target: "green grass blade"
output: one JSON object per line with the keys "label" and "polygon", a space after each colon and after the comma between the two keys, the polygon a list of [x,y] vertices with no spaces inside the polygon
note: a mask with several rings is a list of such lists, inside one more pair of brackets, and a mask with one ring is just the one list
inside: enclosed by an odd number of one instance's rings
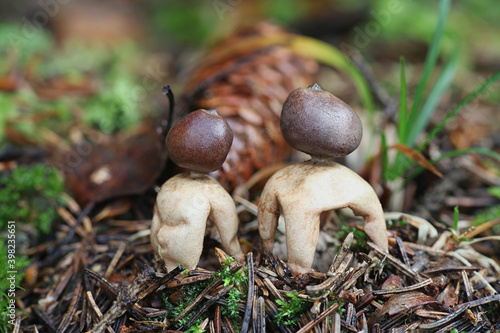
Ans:
{"label": "green grass blade", "polygon": [[459,232],[458,228],[459,214],[459,210],[458,206],[455,206],[454,209],[453,227],[453,230],[458,233]]}
{"label": "green grass blade", "polygon": [[343,53],[340,50],[329,44],[313,38],[302,36],[294,36],[290,46],[295,53],[315,59],[320,62],[343,71],[349,75],[359,94],[365,108],[373,115],[374,105],[372,95],[368,84],[362,74],[349,58]]}
{"label": "green grass blade", "polygon": [[[437,158],[430,161],[433,165],[445,159],[473,153],[482,155],[487,156],[499,162],[500,162],[500,154],[487,148],[481,147],[473,147],[459,150],[454,150],[443,154],[438,158]],[[402,188],[405,188],[409,182],[410,182],[418,175],[426,169],[418,165],[418,168],[413,171],[405,180],[404,185],[403,183]]]}
{"label": "green grass blade", "polygon": [[386,182],[389,178],[389,174],[388,174],[390,170],[389,168],[388,155],[388,150],[385,133],[382,131],[380,132],[381,140],[381,153],[382,163],[383,177]]}
{"label": "green grass blade", "polygon": [[500,187],[490,187],[488,190],[489,193],[499,199],[500,199]]}
{"label": "green grass blade", "polygon": [[459,111],[473,100],[489,87],[495,82],[500,79],[500,71],[493,75],[474,91],[469,94],[449,112],[447,116],[429,133],[423,143],[418,148],[419,151],[423,150],[436,135],[443,130],[443,129],[450,120],[456,116]]}
{"label": "green grass blade", "polygon": [[499,154],[494,151],[487,148],[481,147],[470,147],[472,148],[468,148],[459,150],[455,150],[445,153],[438,158],[431,161],[434,164],[444,159],[448,158],[452,158],[458,156],[467,154],[474,153],[487,156],[497,161],[498,162],[500,162],[500,154]]}
{"label": "green grass blade", "polygon": [[404,142],[407,135],[408,116],[407,111],[407,91],[405,69],[405,61],[403,56],[400,59],[401,72],[400,77],[400,101],[399,106],[398,129],[398,138],[400,142]]}
{"label": "green grass blade", "polygon": [[[438,21],[435,32],[432,38],[431,44],[425,61],[423,74],[416,90],[414,97],[409,119],[409,123],[413,124],[419,115],[419,108],[421,104],[426,87],[430,79],[439,55],[440,44],[444,33],[446,21],[450,7],[450,0],[441,0],[440,2],[438,16]],[[405,141],[407,145],[411,146],[413,144]]]}
{"label": "green grass blade", "polygon": [[425,102],[416,118],[414,123],[411,123],[411,128],[407,137],[407,145],[413,146],[419,134],[423,132],[427,126],[433,113],[434,113],[439,101],[444,93],[450,85],[455,75],[459,63],[458,61],[459,57],[458,46],[455,51],[437,79],[425,101]]}

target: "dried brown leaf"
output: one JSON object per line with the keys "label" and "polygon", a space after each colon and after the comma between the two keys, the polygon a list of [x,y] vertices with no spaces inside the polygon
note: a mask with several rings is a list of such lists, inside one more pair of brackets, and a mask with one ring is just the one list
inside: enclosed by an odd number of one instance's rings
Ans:
{"label": "dried brown leaf", "polygon": [[393,295],[378,312],[376,316],[376,320],[379,321],[386,313],[390,316],[407,311],[410,311],[415,308],[427,304],[437,303],[436,299],[421,292],[412,291],[407,293]]}
{"label": "dried brown leaf", "polygon": [[116,135],[111,142],[87,147],[90,151],[76,145],[73,150],[54,156],[54,164],[64,171],[67,185],[80,205],[84,206],[91,202],[101,202],[108,199],[142,193],[152,186],[161,171],[164,162],[163,145],[159,136],[151,124],[144,124],[133,131]]}
{"label": "dried brown leaf", "polygon": [[433,164],[419,152],[411,148],[406,145],[401,143],[398,143],[391,146],[391,148],[393,148],[397,150],[409,158],[413,160],[436,175],[441,178],[443,178],[442,174]]}

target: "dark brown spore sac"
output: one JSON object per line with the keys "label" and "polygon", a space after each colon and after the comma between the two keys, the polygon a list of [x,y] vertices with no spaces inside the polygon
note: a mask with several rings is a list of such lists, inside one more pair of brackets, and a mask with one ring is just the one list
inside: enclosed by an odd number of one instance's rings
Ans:
{"label": "dark brown spore sac", "polygon": [[360,119],[350,106],[330,93],[322,90],[315,84],[306,88],[299,88],[293,91],[284,102],[280,125],[282,134],[288,144],[298,150],[319,158],[342,157],[351,153],[359,146],[362,136],[362,125]]}
{"label": "dark brown spore sac", "polygon": [[224,162],[231,146],[233,139],[233,134],[231,129],[227,122],[213,109],[209,110],[201,109],[190,113],[177,122],[171,129],[168,134],[166,140],[166,146],[169,158],[176,164],[181,167],[193,171],[207,173],[219,169]]}

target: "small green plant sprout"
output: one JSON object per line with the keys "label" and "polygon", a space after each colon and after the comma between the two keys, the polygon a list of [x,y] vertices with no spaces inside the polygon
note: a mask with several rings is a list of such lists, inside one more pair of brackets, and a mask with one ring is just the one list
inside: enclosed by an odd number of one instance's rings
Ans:
{"label": "small green plant sprout", "polygon": [[195,324],[194,324],[186,330],[183,332],[188,333],[202,333],[206,332],[206,329],[205,329],[208,323],[208,318],[203,319],[203,321],[201,318],[197,320]]}
{"label": "small green plant sprout", "polygon": [[274,318],[274,322],[278,325],[282,325],[287,326],[296,325],[303,313],[311,307],[310,303],[299,298],[296,293],[287,293],[286,296],[290,299],[287,301],[275,300],[279,307],[278,308],[277,314]]}
{"label": "small green plant sprout", "polygon": [[30,60],[37,56],[44,54],[51,54],[55,47],[54,42],[49,32],[44,29],[33,29],[30,33],[30,37],[29,42],[18,32],[23,31],[24,28],[20,21],[18,24],[2,22],[0,26],[0,35],[5,37],[0,40],[0,55],[4,61],[3,60],[0,66],[0,75],[5,73],[12,65],[23,66]]}
{"label": "small green plant sprout", "polygon": [[453,227],[453,231],[458,234],[459,233],[458,226],[459,214],[459,210],[458,206],[455,206],[454,209]]}
{"label": "small green plant sprout", "polygon": [[223,280],[223,285],[226,286],[233,284],[235,287],[239,287],[246,286],[247,282],[248,282],[247,269],[246,267],[235,272],[236,273],[231,273],[231,264],[237,262],[233,257],[228,257],[225,261],[220,270],[215,273],[215,277],[219,277]]}
{"label": "small green plant sprout", "polygon": [[220,277],[222,280],[224,287],[231,285],[235,286],[223,297],[227,301],[227,305],[221,307],[221,313],[230,319],[235,326],[239,326],[240,314],[240,304],[246,299],[247,295],[248,275],[248,271],[247,267],[240,269],[234,273],[231,273],[232,264],[236,264],[236,260],[229,256],[225,261],[220,270],[215,273],[215,278]]}
{"label": "small green plant sprout", "polygon": [[[341,304],[337,310],[337,311],[341,317],[342,315],[343,317],[344,313],[348,310],[345,307],[345,303],[347,302],[343,301],[342,300]],[[333,304],[329,304],[330,307]]]}
{"label": "small green plant sprout", "polygon": [[463,242],[467,242],[471,241],[469,238],[465,237],[461,237],[460,231],[459,228],[459,216],[460,214],[458,205],[454,207],[453,225],[451,231],[453,239],[458,243]]}
{"label": "small green plant sprout", "polygon": [[0,230],[6,230],[6,221],[16,221],[25,227],[29,225],[34,226],[36,235],[47,234],[51,231],[52,224],[58,216],[57,210],[57,206],[63,203],[62,196],[64,185],[62,178],[58,173],[56,169],[45,165],[38,164],[33,166],[19,166],[14,169],[9,176],[3,176],[0,180],[0,205],[2,208],[0,211]]}
{"label": "small green plant sprout", "polygon": [[[87,98],[73,102],[71,106],[73,109],[76,105],[86,111],[82,114],[83,123],[96,128],[105,133],[115,133],[138,124],[143,118],[148,107],[147,89],[138,89],[143,87],[142,76],[134,72],[134,68],[138,68],[138,59],[142,59],[139,49],[134,43],[125,43],[106,48],[99,46],[90,46],[74,41],[66,45],[52,57],[43,61],[38,69],[40,77],[64,77],[67,81],[90,86],[93,94]],[[93,88],[97,82],[103,88],[97,89]],[[93,81],[89,81],[89,77],[93,77]]]}

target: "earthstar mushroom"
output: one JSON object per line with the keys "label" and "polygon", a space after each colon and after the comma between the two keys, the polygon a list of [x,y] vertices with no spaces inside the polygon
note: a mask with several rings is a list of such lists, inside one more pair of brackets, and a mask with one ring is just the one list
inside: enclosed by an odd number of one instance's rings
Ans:
{"label": "earthstar mushroom", "polygon": [[217,114],[216,109],[206,110],[201,109],[190,113],[180,120],[172,127],[167,136],[166,143],[167,152],[174,163],[181,167],[192,170],[172,177],[163,184],[158,194],[155,206],[151,229],[151,243],[155,251],[163,260],[169,271],[182,264],[185,269],[194,269],[198,263],[202,252],[207,218],[211,220],[217,228],[221,238],[221,242],[226,251],[238,261],[243,262],[244,257],[237,238],[238,218],[233,200],[224,188],[215,180],[206,174],[221,167],[229,151],[233,138],[231,129],[225,120]]}
{"label": "earthstar mushroom", "polygon": [[283,137],[292,147],[311,155],[311,160],[297,163],[280,170],[273,175],[264,187],[259,204],[258,215],[259,232],[262,239],[265,252],[272,252],[281,208],[284,217],[288,258],[288,266],[294,275],[310,272],[319,236],[320,216],[321,212],[350,207],[355,215],[363,217],[365,221],[365,233],[384,251],[388,251],[388,242],[385,221],[382,208],[377,196],[372,187],[356,173],[344,166],[329,160],[329,158],[346,156],[357,148],[361,140],[362,132],[361,121],[354,111],[344,102],[314,84],[307,88],[296,89],[288,96],[283,106],[280,125]]}

